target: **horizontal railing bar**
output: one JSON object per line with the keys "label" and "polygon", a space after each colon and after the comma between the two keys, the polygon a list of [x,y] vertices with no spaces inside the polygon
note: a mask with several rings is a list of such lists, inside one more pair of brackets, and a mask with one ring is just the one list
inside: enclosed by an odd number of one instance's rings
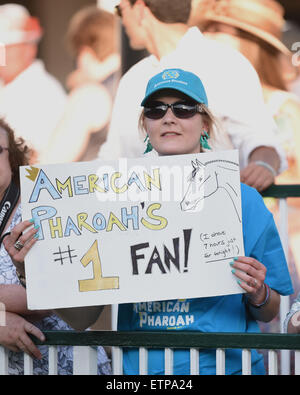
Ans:
{"label": "horizontal railing bar", "polygon": [[279,334],[255,333],[251,334],[239,333],[202,333],[189,331],[171,332],[127,332],[105,331],[89,331],[85,332],[67,331],[45,331],[46,342],[41,342],[32,338],[36,344],[57,345],[92,346],[109,346],[126,347],[167,348],[197,348],[201,349],[232,348],[286,350],[300,350],[300,339],[299,335],[293,334]]}
{"label": "horizontal railing bar", "polygon": [[300,197],[300,184],[274,185],[276,184],[272,185],[268,188],[261,192],[261,195],[264,197],[283,198],[294,197]]}

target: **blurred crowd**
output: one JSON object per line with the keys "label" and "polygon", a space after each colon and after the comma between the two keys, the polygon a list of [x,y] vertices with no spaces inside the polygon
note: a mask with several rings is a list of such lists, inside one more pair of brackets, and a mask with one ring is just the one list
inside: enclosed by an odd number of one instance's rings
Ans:
{"label": "blurred crowd", "polygon": [[[26,163],[57,163],[126,157],[142,157],[145,150],[144,138],[139,134],[138,121],[141,110],[139,106],[149,77],[168,67],[179,67],[194,72],[206,83],[209,102],[218,116],[220,129],[213,144],[215,149],[239,149],[242,181],[261,192],[273,184],[300,184],[300,34],[298,43],[284,43],[284,32],[290,26],[284,18],[285,10],[276,0],[193,0],[189,15],[168,15],[164,10],[172,0],[122,0],[114,10],[93,6],[85,7],[74,14],[66,28],[65,37],[67,44],[66,50],[73,56],[76,65],[63,85],[47,71],[47,66],[38,56],[38,47],[44,32],[39,20],[23,6],[11,3],[0,6],[0,43],[4,49],[5,61],[0,64],[0,158],[8,143],[1,136],[3,129],[11,134],[11,144],[26,146]],[[300,199],[290,199],[288,207],[289,225],[289,267],[295,291],[294,298],[300,290]],[[0,248],[0,300],[5,301],[6,292],[16,294],[16,303],[25,305],[25,291],[19,292],[15,287],[18,283],[17,276],[3,246]],[[121,25],[133,50],[146,50],[148,54],[121,76]],[[26,325],[32,321],[27,311],[18,308],[12,312],[12,326],[23,328],[15,335],[21,337],[30,332]],[[7,169],[3,165],[0,169],[0,201],[7,191]],[[12,224],[21,220],[19,212],[12,213],[6,227],[1,230],[1,237]],[[270,199],[265,202],[276,218],[278,214],[276,202]],[[107,361],[105,351],[101,350],[100,363],[104,375]],[[59,329],[65,327],[57,317],[48,316],[48,326],[51,319]],[[262,329],[272,331],[279,330],[277,322]],[[15,346],[3,340],[2,343],[15,352]],[[18,361],[13,361],[14,370],[19,372]],[[66,351],[60,359],[69,358]],[[42,322],[45,317],[34,317]],[[69,370],[66,362],[62,369]],[[38,356],[33,348],[33,355]]]}

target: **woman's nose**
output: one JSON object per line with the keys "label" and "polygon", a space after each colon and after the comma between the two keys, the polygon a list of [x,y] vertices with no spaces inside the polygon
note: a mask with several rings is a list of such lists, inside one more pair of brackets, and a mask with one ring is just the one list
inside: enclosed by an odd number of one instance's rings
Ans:
{"label": "woman's nose", "polygon": [[164,121],[164,122],[168,123],[171,122],[175,122],[176,120],[176,118],[171,108],[168,108],[166,113],[163,119]]}

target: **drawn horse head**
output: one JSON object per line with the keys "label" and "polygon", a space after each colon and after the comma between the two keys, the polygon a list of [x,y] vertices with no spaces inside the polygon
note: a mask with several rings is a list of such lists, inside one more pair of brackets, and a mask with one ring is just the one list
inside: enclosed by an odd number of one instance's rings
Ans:
{"label": "drawn horse head", "polygon": [[189,185],[185,194],[180,204],[182,211],[200,211],[203,207],[204,203],[204,199],[209,197],[218,191],[226,191],[226,195],[231,200],[239,221],[241,223],[240,205],[238,200],[239,198],[239,194],[232,185],[230,178],[233,172],[239,172],[239,166],[237,163],[225,160],[214,160],[204,163],[202,163],[197,159],[191,162],[192,166],[192,172],[189,178]]}
{"label": "drawn horse head", "polygon": [[203,205],[199,205],[204,199],[209,196],[216,191],[217,187],[217,182],[216,178],[211,175],[207,173],[205,164],[196,159],[196,160],[191,162],[193,169],[191,174],[189,178],[189,185],[187,190],[181,203],[181,207],[182,211],[189,211],[187,210],[196,211],[200,211]]}

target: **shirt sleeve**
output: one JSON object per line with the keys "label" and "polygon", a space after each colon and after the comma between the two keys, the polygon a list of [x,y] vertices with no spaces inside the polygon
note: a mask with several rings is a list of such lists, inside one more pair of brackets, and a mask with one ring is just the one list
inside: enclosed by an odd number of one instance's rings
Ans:
{"label": "shirt sleeve", "polygon": [[121,79],[116,95],[112,111],[110,124],[108,133],[107,138],[100,148],[98,155],[99,159],[107,160],[118,159],[121,155],[120,127],[120,117],[122,113],[122,103],[124,99],[122,93],[124,90],[122,87],[122,79]]}
{"label": "shirt sleeve", "polygon": [[267,267],[266,279],[266,283],[273,289],[282,295],[289,295],[294,292],[282,244],[272,215],[270,217],[268,223],[254,248],[253,253],[254,255],[261,256],[261,262]]}
{"label": "shirt sleeve", "polygon": [[[257,73],[249,61],[237,51],[227,49],[228,53],[226,59],[222,64],[222,75],[227,74],[227,79],[218,77],[217,89],[209,90],[208,95],[209,101],[212,107],[220,117],[230,137],[234,147],[240,150],[241,168],[245,167],[248,163],[249,156],[254,149],[260,146],[265,146],[274,148],[280,158],[280,164],[279,173],[287,168],[287,163],[284,151],[277,137],[277,127],[271,113],[266,106],[260,81]],[[219,57],[223,58],[221,54],[226,55],[225,49],[219,45],[218,50]],[[216,74],[217,70],[210,70]],[[217,50],[217,44],[214,43]]]}
{"label": "shirt sleeve", "polygon": [[293,288],[284,252],[278,231],[272,215],[265,205],[262,196],[254,189],[242,184],[242,189],[243,231],[244,237],[245,255],[255,258],[263,264],[267,269],[265,282],[273,289],[282,295],[286,295],[293,294]]}

